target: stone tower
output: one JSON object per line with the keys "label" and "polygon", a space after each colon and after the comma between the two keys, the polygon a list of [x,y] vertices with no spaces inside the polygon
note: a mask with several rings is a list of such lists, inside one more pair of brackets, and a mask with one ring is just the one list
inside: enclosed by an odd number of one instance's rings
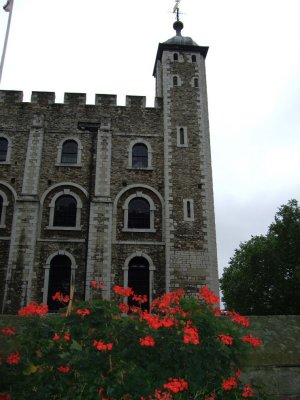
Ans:
{"label": "stone tower", "polygon": [[180,35],[184,25],[178,20],[173,24],[177,34],[168,41],[159,44],[154,69],[156,84],[155,108],[146,108],[146,99],[141,96],[126,96],[126,106],[118,106],[115,94],[95,94],[95,104],[86,104],[86,95],[81,93],[65,93],[63,104],[55,103],[55,93],[33,92],[30,102],[24,103],[22,92],[0,91],[0,305],[3,313],[12,313],[31,301],[44,302],[55,312],[57,305],[52,298],[56,292],[69,293],[71,282],[75,285],[77,298],[88,300],[92,294],[91,281],[98,280],[104,282],[103,297],[109,299],[114,285],[131,286],[138,293],[147,295],[150,303],[155,296],[179,288],[194,294],[200,286],[207,285],[218,294],[217,258],[205,69],[205,58],[209,48],[198,46],[191,38]]}
{"label": "stone tower", "polygon": [[164,176],[165,198],[166,260],[166,286],[167,290],[182,286],[194,288],[204,283],[209,285],[211,289],[218,293],[218,275],[213,191],[208,113],[205,66],[205,58],[209,47],[198,46],[190,37],[182,37],[183,22],[177,20],[173,26],[176,32],[175,36],[163,43],[159,43],[154,70],[154,75],[156,79],[156,97],[162,99],[163,105],[164,145]]}

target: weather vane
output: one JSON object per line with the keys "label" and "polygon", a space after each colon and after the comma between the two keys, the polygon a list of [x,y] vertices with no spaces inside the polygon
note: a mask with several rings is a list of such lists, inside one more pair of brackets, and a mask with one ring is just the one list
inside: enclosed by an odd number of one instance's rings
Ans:
{"label": "weather vane", "polygon": [[179,4],[181,0],[175,0],[175,4],[173,9],[173,13],[176,13],[176,18],[178,22],[179,20]]}

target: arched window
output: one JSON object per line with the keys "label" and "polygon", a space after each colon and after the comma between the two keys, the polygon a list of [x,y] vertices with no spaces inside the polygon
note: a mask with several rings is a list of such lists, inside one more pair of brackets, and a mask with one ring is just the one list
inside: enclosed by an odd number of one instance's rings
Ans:
{"label": "arched window", "polygon": [[[144,310],[149,309],[149,294],[150,285],[149,262],[143,257],[138,256],[131,259],[128,265],[128,287],[132,288],[135,294],[142,295],[146,295],[148,300],[147,302],[141,304],[141,308]],[[128,299],[128,306],[139,306],[139,303],[134,301],[130,296]]]}
{"label": "arched window", "polygon": [[77,163],[78,151],[78,143],[74,140],[67,140],[63,143],[62,147],[61,158],[61,163],[68,164],[75,164]]}
{"label": "arched window", "polygon": [[136,143],[132,148],[132,167],[135,168],[147,168],[148,166],[148,149],[146,145],[142,143]]}
{"label": "arched window", "polygon": [[174,61],[178,61],[178,54],[176,53],[173,54],[173,59]]}
{"label": "arched window", "polygon": [[128,228],[131,229],[150,229],[150,205],[146,199],[137,197],[130,201],[128,208]]}
{"label": "arched window", "polygon": [[70,296],[71,268],[71,262],[70,258],[65,255],[56,255],[51,261],[50,266],[47,303],[50,311],[56,311],[60,308],[64,306],[64,304],[58,301],[52,299],[52,297],[58,292],[65,296]]}
{"label": "arched window", "polygon": [[194,78],[194,87],[198,87],[199,85],[198,78]]}
{"label": "arched window", "polygon": [[0,137],[0,162],[2,162],[7,161],[8,145],[8,140],[6,138],[2,137]]}
{"label": "arched window", "polygon": [[173,86],[178,86],[178,78],[179,77],[175,76],[173,78]]}
{"label": "arched window", "polygon": [[187,127],[183,127],[177,126],[177,146],[180,147],[188,147],[188,146]]}
{"label": "arched window", "polygon": [[193,199],[183,199],[184,207],[184,221],[194,221],[194,203]]}
{"label": "arched window", "polygon": [[196,62],[196,55],[192,55],[192,62]]}
{"label": "arched window", "polygon": [[56,200],[55,205],[54,211],[53,226],[68,227],[76,227],[76,218],[77,204],[76,200],[73,196],[69,195],[62,195]]}

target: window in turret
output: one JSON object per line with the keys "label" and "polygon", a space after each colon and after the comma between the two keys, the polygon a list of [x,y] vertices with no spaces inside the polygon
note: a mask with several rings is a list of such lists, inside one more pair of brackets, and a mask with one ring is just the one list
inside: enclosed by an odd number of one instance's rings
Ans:
{"label": "window in turret", "polygon": [[196,62],[196,55],[192,55],[192,62]]}
{"label": "window in turret", "polygon": [[178,78],[179,77],[175,76],[173,78],[173,86],[178,86]]}
{"label": "window in turret", "polygon": [[185,127],[177,127],[177,147],[188,147],[187,130],[187,128]]}
{"label": "window in turret", "polygon": [[176,53],[173,54],[173,59],[174,61],[178,61],[178,54]]}
{"label": "window in turret", "polygon": [[198,78],[194,78],[194,87],[199,87],[199,85]]}
{"label": "window in turret", "polygon": [[6,209],[8,205],[7,197],[5,193],[1,191],[0,192],[0,228],[4,228],[6,227],[5,222],[6,213]]}
{"label": "window in turret", "polygon": [[184,217],[184,221],[190,221],[190,222],[194,221],[194,203],[193,199],[183,199],[183,205]]}

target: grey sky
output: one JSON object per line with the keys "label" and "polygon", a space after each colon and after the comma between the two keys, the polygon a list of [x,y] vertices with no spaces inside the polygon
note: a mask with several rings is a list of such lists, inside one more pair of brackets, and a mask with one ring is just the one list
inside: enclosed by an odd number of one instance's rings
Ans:
{"label": "grey sky", "polygon": [[[241,241],[247,240],[253,235],[265,233],[279,206],[292,198],[300,199],[300,0],[181,0],[181,18],[184,23],[183,35],[190,36],[200,45],[210,47],[206,60],[209,104],[219,266],[221,272]],[[174,16],[171,12],[175,3],[173,0],[108,0],[15,0],[8,47],[1,85],[2,89],[24,90],[24,100],[29,101],[31,90],[56,91],[58,103],[63,101],[63,92],[87,92],[88,103],[93,103],[95,93],[112,93],[118,95],[118,104],[125,105],[125,94],[147,95],[147,106],[154,106],[154,80],[152,73],[158,43],[166,40],[174,35],[172,27]],[[0,36],[3,43],[8,14],[0,11]]]}

